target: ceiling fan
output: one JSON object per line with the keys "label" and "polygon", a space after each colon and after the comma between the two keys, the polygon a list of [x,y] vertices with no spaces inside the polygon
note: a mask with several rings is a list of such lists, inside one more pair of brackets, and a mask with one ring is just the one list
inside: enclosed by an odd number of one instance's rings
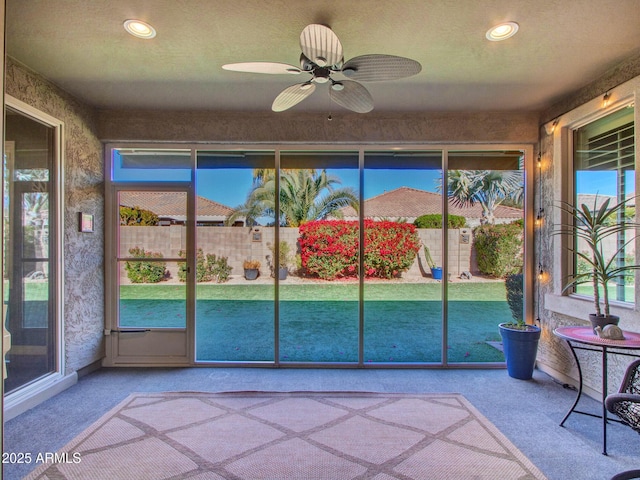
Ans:
{"label": "ceiling fan", "polygon": [[[373,99],[370,93],[360,82],[388,81],[408,77],[419,73],[422,67],[419,62],[405,57],[381,54],[371,54],[355,57],[345,63],[342,45],[336,34],[328,27],[318,24],[310,24],[304,28],[300,36],[300,45],[302,52],[300,56],[300,67],[287,64],[270,62],[250,62],[226,64],[222,68],[226,70],[253,73],[274,74],[311,75],[307,81],[290,86],[281,92],[275,99],[271,109],[277,113],[291,108],[312,94],[316,88],[316,84],[330,83],[329,95],[332,100],[343,107],[358,113],[365,113],[373,110]],[[341,75],[337,80],[332,75]]]}

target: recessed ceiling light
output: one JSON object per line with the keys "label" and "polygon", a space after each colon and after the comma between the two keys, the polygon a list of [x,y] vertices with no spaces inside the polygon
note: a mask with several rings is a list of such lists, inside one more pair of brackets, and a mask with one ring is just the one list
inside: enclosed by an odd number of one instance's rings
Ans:
{"label": "recessed ceiling light", "polygon": [[150,39],[156,37],[156,30],[150,25],[142,21],[133,19],[130,19],[125,21],[123,25],[126,31],[130,34],[136,37],[146,39]]}
{"label": "recessed ceiling light", "polygon": [[507,39],[511,37],[517,33],[519,26],[516,22],[504,22],[489,29],[486,34],[486,38],[491,41],[499,41]]}

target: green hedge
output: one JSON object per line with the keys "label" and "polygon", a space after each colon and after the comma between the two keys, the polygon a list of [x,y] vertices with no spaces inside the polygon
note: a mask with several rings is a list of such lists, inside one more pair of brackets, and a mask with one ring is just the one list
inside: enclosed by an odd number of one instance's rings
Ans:
{"label": "green hedge", "polygon": [[120,206],[120,224],[128,226],[157,226],[159,223],[159,217],[154,212],[136,207],[132,207]]}
{"label": "green hedge", "polygon": [[[357,277],[359,273],[358,268],[359,241],[358,222],[350,221],[312,221],[301,226],[299,239],[302,274],[329,280],[348,277]],[[387,221],[377,222],[365,219],[365,244],[363,264],[365,277],[387,278],[397,277],[412,266],[420,246],[420,241],[414,225]]]}
{"label": "green hedge", "polygon": [[[125,268],[128,278],[133,283],[157,283],[163,280],[166,275],[166,262],[156,261],[151,261],[147,262],[142,260],[126,261]],[[141,258],[150,258],[157,259],[163,257],[161,253],[151,252],[145,251],[144,248],[136,247],[129,249],[129,253],[132,257]]]}
{"label": "green hedge", "polygon": [[477,227],[474,231],[474,246],[476,250],[479,271],[484,274],[499,278],[504,278],[508,275],[521,273],[523,264],[523,231],[522,222],[518,221],[510,224],[484,225]]}
{"label": "green hedge", "polygon": [[[442,228],[442,214],[428,214],[417,217],[413,224],[418,228]],[[466,218],[462,216],[454,215],[448,215],[448,228],[452,229],[456,229],[465,227],[466,223]]]}

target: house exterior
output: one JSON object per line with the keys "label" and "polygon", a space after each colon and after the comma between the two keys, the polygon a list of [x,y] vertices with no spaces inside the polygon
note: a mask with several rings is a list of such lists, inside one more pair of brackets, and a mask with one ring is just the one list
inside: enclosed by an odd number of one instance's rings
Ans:
{"label": "house exterior", "polygon": [[[184,194],[173,192],[129,192],[125,191],[120,193],[119,200],[121,206],[136,207],[151,211],[159,217],[160,225],[169,225],[184,224],[186,220]],[[227,217],[233,212],[232,208],[206,198],[198,196],[196,200],[197,222],[199,226],[221,226],[225,225]],[[237,220],[233,226],[244,226],[244,220]]]}
{"label": "house exterior", "polygon": [[[365,218],[370,218],[378,220],[385,219],[392,220],[401,219],[412,224],[421,215],[442,214],[442,196],[438,193],[426,191],[408,187],[401,187],[364,200],[363,210]],[[467,218],[467,226],[472,228],[480,225],[482,216],[482,207],[478,204],[466,207],[457,206],[451,198],[448,203],[448,214],[460,216]],[[495,211],[496,223],[508,223],[524,218],[524,213],[522,209],[498,205]],[[346,207],[341,210],[344,220],[358,220],[358,215],[352,207]]]}

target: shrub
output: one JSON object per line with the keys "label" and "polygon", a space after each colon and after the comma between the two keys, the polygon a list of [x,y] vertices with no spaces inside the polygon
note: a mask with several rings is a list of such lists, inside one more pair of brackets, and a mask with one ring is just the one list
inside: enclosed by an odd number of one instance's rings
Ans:
{"label": "shrub", "polygon": [[[348,221],[313,221],[300,226],[301,266],[304,274],[326,279],[332,279],[358,276],[358,245],[359,241],[358,222]],[[377,222],[365,219],[365,244],[363,264],[365,277],[390,278],[398,276],[412,265],[419,249],[420,242],[414,225],[387,221]]]}
{"label": "shrub", "polygon": [[[291,260],[291,256],[290,252],[291,248],[288,242],[281,240],[279,243],[279,248],[278,267],[284,268],[288,267]],[[275,244],[268,243],[267,245],[273,256],[275,259]]]}
{"label": "shrub", "polygon": [[243,261],[243,268],[246,269],[260,269],[261,265],[261,262],[257,260],[248,260],[250,259]]}
{"label": "shrub", "polygon": [[[196,282],[206,282],[214,280],[218,283],[222,283],[228,280],[232,267],[228,265],[228,257],[218,257],[214,254],[207,254],[206,256],[201,248],[197,249],[196,268]],[[180,281],[185,282],[187,275],[187,267],[186,262],[181,262],[178,271],[178,276]],[[178,255],[182,258],[186,258],[186,251],[180,250]]]}
{"label": "shrub", "polygon": [[120,224],[128,226],[157,226],[159,223],[159,219],[157,215],[151,211],[139,208],[140,207],[132,207],[120,206]]}
{"label": "shrub", "polygon": [[[442,214],[427,214],[416,218],[414,225],[418,228],[442,228]],[[456,215],[448,215],[448,228],[452,229],[456,229],[465,227],[466,223],[466,218],[462,216]]]}
{"label": "shrub", "polygon": [[523,274],[521,273],[515,274],[507,275],[505,279],[506,294],[508,303],[514,320],[519,321],[523,320],[524,313],[523,308],[523,298],[524,293],[523,282]]}
{"label": "shrub", "polygon": [[[166,274],[166,262],[154,261],[147,262],[142,260],[126,261],[125,266],[129,280],[133,283],[157,283],[163,280]],[[148,252],[139,247],[134,247],[128,250],[130,255],[137,258],[153,258],[155,259],[163,257],[161,253],[152,252]]]}
{"label": "shrub", "polygon": [[478,267],[480,272],[498,278],[503,278],[511,274],[516,274],[522,272],[523,258],[523,233],[522,224],[518,222],[508,224],[484,225],[477,227],[474,231],[474,246],[476,250]]}
{"label": "shrub", "polygon": [[223,283],[227,281],[231,272],[233,267],[228,264],[228,257],[222,256],[218,257],[214,254],[206,254],[207,264],[210,268],[212,279],[217,283]]}

